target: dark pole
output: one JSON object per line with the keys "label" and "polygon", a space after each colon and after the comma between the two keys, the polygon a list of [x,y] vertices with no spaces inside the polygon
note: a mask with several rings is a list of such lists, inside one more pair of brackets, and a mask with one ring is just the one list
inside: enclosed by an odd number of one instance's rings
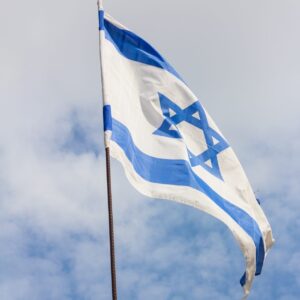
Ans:
{"label": "dark pole", "polygon": [[[111,277],[112,300],[117,300],[117,294],[116,273],[115,254],[114,231],[113,213],[112,194],[111,178],[110,155],[110,150],[106,138],[104,138],[106,158],[106,170],[107,192],[108,211],[109,223],[109,229],[110,251]],[[103,106],[105,102],[104,84],[103,65],[102,61],[101,44],[103,41],[104,37],[103,35],[104,33],[100,31],[99,40],[99,45],[100,63],[102,88]],[[103,12],[103,7],[102,0],[98,0],[97,5],[98,3],[99,27],[101,30],[100,25],[103,20],[99,19],[104,16],[100,16],[99,11],[102,10]]]}
{"label": "dark pole", "polygon": [[112,300],[117,300],[117,291],[116,276],[115,255],[114,233],[113,214],[112,196],[111,179],[110,157],[110,151],[108,146],[105,150],[106,152],[106,166],[107,188],[107,194],[108,206],[109,224],[109,228],[110,248],[110,252],[111,274],[112,296]]}

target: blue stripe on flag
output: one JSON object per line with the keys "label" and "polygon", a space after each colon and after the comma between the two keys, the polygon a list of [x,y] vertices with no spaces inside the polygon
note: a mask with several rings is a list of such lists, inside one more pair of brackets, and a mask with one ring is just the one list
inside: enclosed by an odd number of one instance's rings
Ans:
{"label": "blue stripe on flag", "polygon": [[148,43],[140,37],[132,32],[118,27],[113,24],[103,17],[103,11],[99,11],[99,26],[100,30],[105,30],[105,35],[107,40],[111,41],[119,53],[126,57],[128,59],[138,62],[157,67],[165,70],[169,72],[175,76],[179,79],[182,80],[180,76],[170,64]]}
{"label": "blue stripe on flag", "polygon": [[[163,159],[150,156],[140,151],[134,143],[128,129],[121,123],[115,119],[112,119],[112,140],[114,141],[121,147],[137,173],[146,180],[154,183],[174,185],[187,186],[195,189],[203,193],[227,213],[231,216],[231,218],[243,228],[253,240],[256,247],[256,275],[260,275],[263,264],[265,255],[264,245],[261,232],[256,221],[243,210],[224,199],[199,177],[193,171],[189,163],[185,160]],[[241,278],[241,283],[245,283],[245,278]]]}
{"label": "blue stripe on flag", "polygon": [[105,105],[103,108],[103,119],[104,131],[109,131],[107,130],[111,131],[112,129],[112,121],[111,110],[111,106],[109,105]]}
{"label": "blue stripe on flag", "polygon": [[99,10],[98,14],[99,22],[99,30],[103,30],[104,28],[104,12],[103,10]]}
{"label": "blue stripe on flag", "polygon": [[246,281],[246,272],[245,272],[240,280],[240,283],[243,287],[245,285]]}

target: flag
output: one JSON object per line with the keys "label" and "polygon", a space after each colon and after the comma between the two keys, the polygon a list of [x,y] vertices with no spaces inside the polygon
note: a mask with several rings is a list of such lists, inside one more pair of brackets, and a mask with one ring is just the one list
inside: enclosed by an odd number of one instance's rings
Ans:
{"label": "flag", "polygon": [[110,148],[111,155],[122,164],[129,181],[137,190],[148,197],[172,200],[192,206],[209,214],[225,223],[232,232],[242,251],[246,261],[246,270],[240,281],[246,295],[249,293],[254,276],[260,274],[266,254],[273,243],[271,228],[253,192],[246,176],[233,150],[199,100],[176,71],[151,45],[108,15],[100,7],[99,16],[100,44],[104,114],[105,146]]}

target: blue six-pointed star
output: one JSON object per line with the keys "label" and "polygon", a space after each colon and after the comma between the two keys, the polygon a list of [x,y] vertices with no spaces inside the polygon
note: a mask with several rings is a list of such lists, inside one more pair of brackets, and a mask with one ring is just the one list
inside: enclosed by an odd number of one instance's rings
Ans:
{"label": "blue six-pointed star", "polygon": [[[183,138],[177,125],[184,121],[198,128],[203,131],[207,146],[207,150],[197,155],[195,155],[187,148],[189,158],[191,166],[197,166],[199,165],[215,176],[222,180],[222,176],[220,170],[217,155],[229,147],[229,146],[222,136],[210,127],[204,110],[199,101],[195,102],[186,108],[182,109],[176,104],[164,95],[159,93],[160,104],[164,118],[164,120],[160,127],[154,132],[154,134],[170,138],[182,139]],[[196,113],[198,113],[200,118],[195,117]],[[174,112],[171,117],[170,111]]]}

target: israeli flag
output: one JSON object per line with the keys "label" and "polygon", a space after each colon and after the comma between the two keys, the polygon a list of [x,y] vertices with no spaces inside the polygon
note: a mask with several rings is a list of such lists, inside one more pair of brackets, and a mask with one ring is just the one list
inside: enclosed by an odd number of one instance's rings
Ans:
{"label": "israeli flag", "polygon": [[273,243],[271,228],[253,192],[246,176],[233,150],[199,100],[192,92],[176,71],[151,45],[108,15],[100,8],[99,15],[100,45],[103,85],[105,145],[110,148],[111,155],[121,163],[131,184],[139,191],[148,197],[166,199],[183,203],[199,209],[219,219],[229,227],[240,246],[246,261],[246,271],[241,280],[246,295],[249,293],[254,276],[260,274],[266,254]]}

